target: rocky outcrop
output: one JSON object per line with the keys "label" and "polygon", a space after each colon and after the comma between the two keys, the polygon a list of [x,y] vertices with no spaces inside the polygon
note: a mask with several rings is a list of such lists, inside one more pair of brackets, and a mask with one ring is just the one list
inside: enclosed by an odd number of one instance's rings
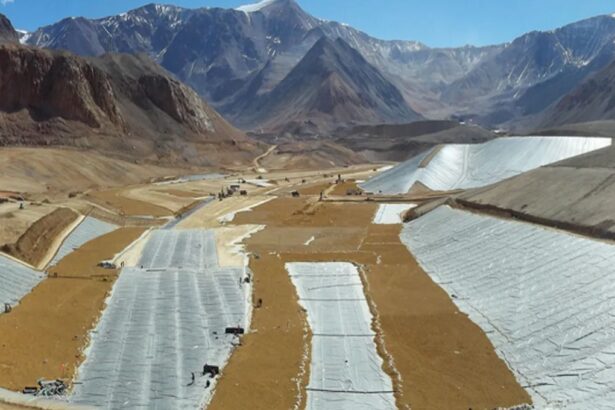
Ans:
{"label": "rocky outcrop", "polygon": [[0,101],[0,111],[15,112],[25,109],[29,111],[34,119],[41,121],[56,117],[81,122],[91,127],[99,128],[105,121],[117,126],[123,126],[123,121],[115,102],[116,98],[109,80],[103,71],[81,59],[67,54],[54,54],[45,51],[13,45],[0,47],[0,93],[3,97]]}
{"label": "rocky outcrop", "polygon": [[115,155],[144,161],[192,163],[206,165],[248,160],[258,148],[241,132],[233,128],[193,91],[179,82],[146,56],[114,55],[86,59],[64,52],[56,52],[12,44],[0,44],[0,145],[60,145],[108,151]]}

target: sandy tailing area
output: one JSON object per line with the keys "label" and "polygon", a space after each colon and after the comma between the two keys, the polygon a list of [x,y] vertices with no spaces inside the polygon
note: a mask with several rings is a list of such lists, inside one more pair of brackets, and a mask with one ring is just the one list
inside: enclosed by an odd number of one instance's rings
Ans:
{"label": "sandy tailing area", "polygon": [[507,407],[531,402],[529,396],[519,385],[505,363],[500,360],[485,333],[456,308],[447,294],[422,271],[399,238],[400,225],[371,225],[377,205],[365,203],[347,204],[319,203],[313,198],[280,198],[235,217],[234,224],[260,224],[268,226],[247,240],[247,248],[252,254],[250,266],[255,276],[254,301],[262,300],[263,306],[254,310],[252,333],[248,334],[226,368],[211,405],[213,409],[245,408],[246,404],[255,409],[286,409],[295,407],[298,397],[305,399],[305,388],[310,370],[303,367],[309,354],[310,336],[306,328],[305,315],[297,303],[297,295],[283,265],[288,262],[319,262],[342,261],[355,263],[363,268],[367,290],[366,295],[373,307],[383,333],[379,348],[391,356],[384,361],[393,365],[384,367],[394,380],[398,407],[417,409],[455,409]]}

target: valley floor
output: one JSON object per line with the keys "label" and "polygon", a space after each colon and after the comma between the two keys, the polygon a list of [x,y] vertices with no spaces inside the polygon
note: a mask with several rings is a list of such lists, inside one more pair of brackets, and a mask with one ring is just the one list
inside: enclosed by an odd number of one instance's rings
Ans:
{"label": "valley floor", "polygon": [[[72,198],[57,196],[46,204],[48,212],[64,206],[99,221],[91,225],[94,230],[111,225],[112,231],[82,238],[77,226],[62,240],[48,242],[54,255],[63,244],[71,243],[68,254],[46,269],[47,276],[7,314],[0,314],[0,334],[4,335],[0,352],[0,386],[17,391],[35,384],[39,378],[98,383],[91,369],[119,366],[116,380],[146,377],[147,360],[156,360],[158,337],[155,327],[138,337],[151,338],[152,352],[133,363],[120,353],[117,363],[100,363],[97,354],[106,339],[96,336],[115,320],[109,308],[119,302],[111,296],[121,275],[140,275],[158,229],[179,233],[206,229],[214,235],[216,266],[247,270],[253,286],[249,302],[254,308],[246,319],[246,335],[233,348],[228,364],[220,363],[221,375],[212,386],[215,390],[206,404],[212,409],[262,408],[267,409],[303,408],[313,400],[312,365],[323,365],[312,349],[315,336],[308,323],[308,313],[303,309],[286,267],[289,262],[343,262],[356,266],[371,315],[373,336],[365,340],[373,344],[382,363],[382,370],[390,379],[397,408],[430,409],[453,409],[509,407],[532,402],[505,362],[498,355],[486,334],[455,305],[454,300],[423,271],[400,238],[401,218],[377,218],[382,199],[349,196],[360,181],[374,175],[374,164],[329,170],[238,174],[173,180],[85,191]],[[172,247],[186,250],[169,257],[167,270],[186,270],[197,245],[174,243],[184,236],[171,235],[155,246],[161,250]],[[186,384],[203,363],[189,363],[189,367],[169,369],[167,389],[181,388],[181,394],[193,396]],[[96,402],[97,385],[78,385],[80,391],[89,391],[78,402],[105,407],[109,401]],[[220,201],[207,199],[231,185],[236,185],[248,195],[235,195]],[[333,402],[355,390],[351,382],[341,382],[345,392],[319,392],[321,396],[331,395]],[[32,215],[30,224],[20,224],[20,231],[5,234],[8,242],[25,234],[37,218]],[[186,307],[171,297],[167,308],[183,315]],[[398,212],[409,208],[413,198],[396,198]],[[180,355],[187,349],[180,336],[171,340]],[[347,344],[341,343],[338,360],[350,354]],[[210,332],[225,332],[222,324],[208,324]],[[345,359],[351,373],[356,365],[349,356]],[[104,260],[113,263],[110,270],[97,265]],[[163,274],[157,286],[167,286]],[[339,174],[346,182],[335,184]],[[151,397],[141,391],[135,397]],[[208,274],[208,262],[201,268]],[[122,345],[132,346],[130,338]]]}

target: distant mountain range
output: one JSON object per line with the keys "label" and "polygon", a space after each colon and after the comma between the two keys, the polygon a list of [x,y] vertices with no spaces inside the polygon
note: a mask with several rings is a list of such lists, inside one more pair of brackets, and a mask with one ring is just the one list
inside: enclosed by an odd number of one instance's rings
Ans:
{"label": "distant mountain range", "polygon": [[608,119],[612,120],[615,119],[615,61],[604,69],[588,78],[575,88],[568,94],[548,109],[540,119],[539,126],[542,128],[555,127],[567,124],[596,121]]}
{"label": "distant mountain range", "polygon": [[0,145],[57,146],[94,149],[107,154],[132,160],[171,164],[230,165],[248,162],[259,149],[258,145],[228,123],[192,90],[173,78],[146,55],[110,54],[103,57],[79,57],[69,53],[23,46],[18,43],[18,35],[4,16],[0,15],[1,38],[10,40],[0,46]]}
{"label": "distant mountain range", "polygon": [[364,124],[409,122],[423,117],[436,119],[463,118],[493,127],[513,128],[518,124],[537,124],[549,122],[538,118],[552,112],[553,106],[585,80],[609,65],[615,58],[615,17],[601,16],[574,23],[553,31],[528,33],[506,44],[483,47],[431,48],[415,41],[387,41],[376,39],[347,25],[316,18],[307,13],[293,0],[267,0],[260,3],[233,9],[208,8],[192,9],[152,4],[120,15],[94,20],[70,18],[40,29],[23,37],[28,44],[71,51],[85,56],[96,56],[109,52],[145,53],[198,92],[233,123],[246,129],[271,131],[290,130],[321,132],[336,128]]}
{"label": "distant mountain range", "polygon": [[[375,110],[371,111],[374,95],[364,96],[360,89],[351,89],[365,104],[347,110],[356,114],[345,116],[344,121],[360,124],[366,121],[391,122],[406,122],[418,118],[415,112],[443,106],[438,100],[437,87],[460,77],[478,63],[495,52],[497,47],[439,50],[432,52],[422,44],[410,41],[384,41],[373,38],[351,27],[339,23],[320,20],[303,11],[294,0],[275,0],[260,5],[237,10],[206,8],[192,10],[171,6],[149,5],[121,15],[97,20],[70,18],[32,33],[27,40],[28,44],[58,49],[66,49],[82,55],[98,55],[108,52],[145,52],[187,84],[191,86],[230,120],[239,124],[247,122],[243,118],[263,119],[265,124],[273,128],[284,126],[287,120],[279,119],[273,123],[270,117],[253,111],[255,104],[246,104],[246,100],[257,96],[286,94],[285,90],[274,90],[278,86],[288,86],[281,83],[307,55],[323,36],[333,40],[341,39],[360,54],[366,67],[357,67],[357,71],[380,71],[378,77],[393,85],[404,98],[404,107],[400,109],[397,97],[390,101],[391,106],[381,110],[389,101],[379,101]],[[293,108],[296,113],[311,112],[311,107],[301,105]],[[308,118],[290,118],[291,122],[312,120]],[[334,117],[336,113],[329,111],[322,114]],[[353,73],[338,73],[342,77],[347,77]],[[362,118],[366,110],[370,112],[367,119]],[[339,93],[349,93],[347,88]]]}

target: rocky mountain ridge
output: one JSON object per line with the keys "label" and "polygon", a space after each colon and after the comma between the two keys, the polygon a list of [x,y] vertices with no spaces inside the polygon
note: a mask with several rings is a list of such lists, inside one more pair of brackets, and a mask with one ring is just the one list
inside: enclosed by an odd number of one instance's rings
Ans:
{"label": "rocky mountain ridge", "polygon": [[17,44],[0,44],[0,121],[0,145],[45,146],[66,146],[92,149],[132,160],[175,164],[214,165],[229,164],[249,160],[260,148],[240,131],[230,125],[192,90],[179,82],[144,55],[109,54],[101,58],[82,58],[69,53],[38,49]]}
{"label": "rocky mountain ridge", "polygon": [[[615,57],[615,18],[611,15],[598,16],[549,31],[527,33],[506,44],[483,47],[431,48],[416,41],[387,41],[374,38],[345,24],[318,19],[303,10],[295,0],[274,0],[235,9],[207,8],[193,9],[151,4],[120,15],[94,20],[79,18],[68,19],[40,29],[28,37],[27,43],[43,47],[66,49],[85,55],[99,55],[106,52],[145,52],[195,90],[237,125],[273,129],[286,128],[282,118],[274,124],[245,101],[272,93],[303,59],[321,38],[341,39],[354,49],[391,84],[400,92],[411,111],[433,119],[461,118],[491,127],[515,128],[520,120],[539,115],[589,77],[607,66]],[[371,114],[366,121],[390,121]],[[263,123],[242,120],[242,118],[264,118]],[[413,120],[411,115],[402,120],[406,122]],[[356,107],[359,111],[370,107]]]}

